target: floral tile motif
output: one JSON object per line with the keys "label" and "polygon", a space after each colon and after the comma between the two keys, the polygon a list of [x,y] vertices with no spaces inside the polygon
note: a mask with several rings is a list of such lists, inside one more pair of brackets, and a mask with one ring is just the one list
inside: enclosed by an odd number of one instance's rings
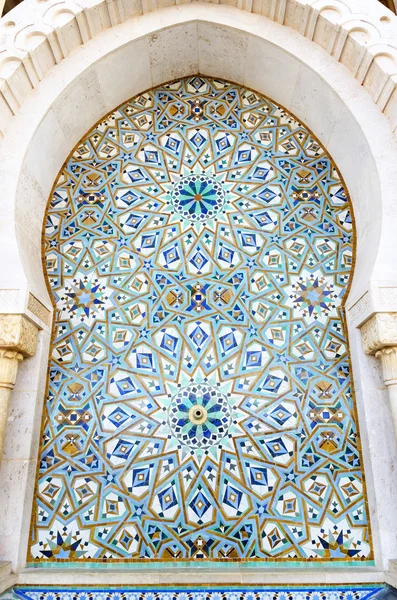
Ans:
{"label": "floral tile motif", "polygon": [[29,561],[215,560],[363,560],[372,558],[342,306],[352,273],[354,233],[349,199],[333,162],[309,131],[285,110],[255,92],[223,81],[194,77],[165,85],[135,97],[104,118],[77,146],[59,176],[47,210],[44,238],[45,266],[56,310]]}
{"label": "floral tile motif", "polygon": [[68,588],[62,589],[14,588],[14,598],[21,600],[364,600],[375,599],[382,591],[383,587],[374,585],[372,586],[342,587],[286,588],[256,587],[258,588],[240,587],[219,588],[175,589],[170,588],[140,589],[82,589]]}

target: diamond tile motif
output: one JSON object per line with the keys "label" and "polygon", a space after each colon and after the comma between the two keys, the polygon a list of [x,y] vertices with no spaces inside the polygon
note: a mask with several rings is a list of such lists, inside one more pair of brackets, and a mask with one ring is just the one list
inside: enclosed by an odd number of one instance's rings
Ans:
{"label": "diamond tile motif", "polygon": [[306,128],[281,107],[252,91],[230,83],[196,76],[159,87],[132,99],[102,120],[76,147],[59,176],[46,213],[44,247],[47,275],[56,308],[56,313],[28,562],[229,560],[340,561],[371,560],[372,553],[342,304],[352,275],[354,234],[350,203],[334,163]]}

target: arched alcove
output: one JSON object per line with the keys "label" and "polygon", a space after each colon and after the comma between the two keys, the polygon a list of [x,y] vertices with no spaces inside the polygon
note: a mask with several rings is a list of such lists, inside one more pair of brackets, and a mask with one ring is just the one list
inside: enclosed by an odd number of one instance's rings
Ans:
{"label": "arched alcove", "polygon": [[[5,286],[20,288],[18,307],[25,301],[29,290],[49,308],[41,267],[39,237],[45,204],[57,172],[73,146],[101,116],[128,97],[171,79],[199,72],[212,76],[230,79],[266,94],[285,106],[310,127],[338,164],[351,195],[357,221],[358,245],[356,275],[351,294],[353,304],[367,288],[369,278],[391,279],[393,270],[388,258],[393,253],[393,189],[395,147],[387,123],[371,100],[346,71],[322,50],[288,29],[253,15],[239,18],[240,12],[230,7],[192,5],[162,10],[159,15],[149,14],[135,20],[132,28],[126,23],[104,32],[59,64],[30,96],[19,115],[13,118],[3,145],[3,169],[7,172],[4,189],[6,225],[2,243],[6,243],[9,260],[3,273]],[[380,378],[370,359],[362,356],[359,337],[352,321],[350,332],[353,362],[358,379],[356,383],[370,506],[373,513],[374,548],[378,567],[394,555],[393,518],[387,498],[393,497],[393,479],[387,475],[393,468],[394,454],[386,450],[395,445],[387,415],[387,399],[383,391],[378,391]],[[48,324],[39,320],[44,329],[42,335],[43,349],[36,359],[23,365],[21,381],[29,380],[32,400],[23,410],[27,430],[22,447],[16,445],[18,424],[10,425],[6,451],[10,461],[4,463],[5,478],[9,469],[20,469],[17,459],[24,458],[21,470],[23,492],[16,503],[12,477],[2,493],[11,499],[6,504],[2,554],[21,566],[25,562],[29,517],[38,434],[37,426],[43,397],[43,372],[47,362]],[[16,388],[15,403],[22,402],[24,388]],[[27,311],[33,320],[38,320],[37,313]],[[15,221],[18,241],[13,236]],[[386,476],[389,484],[382,486]],[[125,65],[130,65],[126,76]]]}
{"label": "arched alcove", "polygon": [[44,220],[43,259],[55,309],[49,378],[28,560],[69,562],[166,561],[371,561],[372,555],[343,307],[350,286],[355,246],[352,206],[335,164],[311,133],[289,112],[251,89],[197,75],[141,93],[107,115],[78,143],[56,181]]}

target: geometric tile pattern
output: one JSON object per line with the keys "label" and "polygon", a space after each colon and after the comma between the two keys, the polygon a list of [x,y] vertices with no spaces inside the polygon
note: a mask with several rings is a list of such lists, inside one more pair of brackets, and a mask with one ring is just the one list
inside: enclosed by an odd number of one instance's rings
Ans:
{"label": "geometric tile pattern", "polygon": [[368,600],[382,594],[382,586],[371,585],[367,587],[357,586],[353,587],[334,587],[286,588],[251,588],[246,586],[242,588],[236,587],[221,588],[215,587],[211,589],[203,588],[185,590],[181,589],[177,590],[171,588],[139,589],[130,590],[125,588],[113,590],[108,588],[103,589],[81,589],[67,588],[61,590],[57,589],[27,588],[22,587],[14,589],[13,597],[22,600],[71,600],[101,600],[105,599],[110,600],[166,600]]}
{"label": "geometric tile pattern", "polygon": [[350,203],[336,168],[316,139],[287,111],[257,93],[227,82],[196,76],[165,85],[135,97],[104,118],[77,146],[59,176],[46,213],[44,248],[47,274],[56,309],[29,560],[45,561],[212,560],[366,560],[372,556],[342,303],[352,274],[354,235]]}

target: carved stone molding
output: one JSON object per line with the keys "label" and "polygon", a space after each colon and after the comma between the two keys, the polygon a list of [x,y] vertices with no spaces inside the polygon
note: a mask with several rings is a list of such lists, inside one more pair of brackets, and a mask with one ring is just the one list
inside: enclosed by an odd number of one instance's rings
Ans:
{"label": "carved stone molding", "polygon": [[352,306],[348,307],[348,313],[349,319],[353,326],[359,326],[371,312],[371,297],[368,291],[355,302]]}
{"label": "carved stone molding", "polygon": [[15,351],[19,353],[23,356],[32,356],[36,353],[38,330],[37,326],[22,315],[2,314],[0,317],[0,349],[6,349],[10,351]]}
{"label": "carved stone molding", "polygon": [[29,293],[28,304],[27,308],[37,317],[47,325],[50,323],[51,312],[31,293]]}
{"label": "carved stone molding", "polygon": [[19,363],[23,360],[23,355],[19,352],[10,350],[0,349],[0,388],[7,388],[12,389],[15,384],[17,373]]}
{"label": "carved stone molding", "polygon": [[379,288],[379,299],[382,306],[382,309],[387,310],[386,306],[397,306],[397,287],[393,286],[383,286]]}
{"label": "carved stone molding", "polygon": [[[47,72],[69,55],[77,47],[84,44],[105,30],[148,12],[153,12],[170,5],[180,5],[179,0],[96,0],[80,3],[73,0],[49,0],[45,2],[34,0],[25,0],[4,16],[0,22],[0,135],[4,133],[10,119],[16,114],[31,91],[37,87]],[[318,44],[338,62],[342,63],[367,90],[379,107],[391,121],[392,131],[396,129],[397,86],[395,76],[397,64],[397,17],[376,0],[330,0],[326,3],[316,0],[239,0],[231,3],[243,11],[256,14],[291,28],[313,42]],[[220,4],[230,4],[229,0],[220,0]]]}
{"label": "carved stone molding", "polygon": [[361,326],[362,339],[364,350],[367,354],[373,354],[382,349],[388,347],[397,346],[397,313],[378,313],[373,316]]}

